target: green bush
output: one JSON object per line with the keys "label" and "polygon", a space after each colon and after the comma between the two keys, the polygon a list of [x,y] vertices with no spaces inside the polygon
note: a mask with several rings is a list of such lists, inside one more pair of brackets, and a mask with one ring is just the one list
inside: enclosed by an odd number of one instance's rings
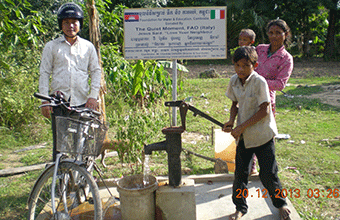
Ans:
{"label": "green bush", "polygon": [[32,96],[35,91],[37,91],[38,85],[38,66],[39,66],[37,57],[41,57],[39,53],[33,50],[24,50],[24,48],[20,48],[8,54],[7,58],[7,63],[9,64],[9,68],[5,69],[1,72],[0,85],[1,88],[0,93],[0,126],[11,128],[19,128],[23,125],[28,124],[34,117],[36,110],[37,112],[36,106],[37,102]]}
{"label": "green bush", "polygon": [[136,107],[132,108],[120,109],[123,111],[114,111],[109,113],[108,115],[111,129],[114,131],[114,139],[121,141],[128,141],[129,144],[120,146],[116,149],[118,153],[121,162],[128,162],[133,163],[138,160],[142,161],[142,151],[144,147],[144,144],[150,144],[155,140],[159,140],[163,139],[163,134],[162,136],[161,130],[165,127],[169,117],[167,112],[163,109],[156,105],[151,108],[140,108]]}
{"label": "green bush", "polygon": [[105,73],[108,86],[112,90],[108,91],[117,98],[117,96],[124,99],[132,105],[137,104],[141,106],[147,106],[159,99],[160,99],[166,96],[171,88],[171,80],[168,76],[168,73],[161,64],[153,60],[144,61],[140,60],[138,62],[125,60],[118,51],[118,47],[111,44],[102,47],[101,50],[103,62],[103,66]]}

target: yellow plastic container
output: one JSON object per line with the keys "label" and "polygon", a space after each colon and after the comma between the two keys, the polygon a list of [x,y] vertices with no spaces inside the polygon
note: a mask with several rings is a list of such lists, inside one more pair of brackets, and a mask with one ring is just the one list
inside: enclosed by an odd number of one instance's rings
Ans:
{"label": "yellow plastic container", "polygon": [[229,133],[224,132],[220,129],[214,129],[214,136],[215,154],[215,158],[219,158],[227,162],[229,172],[234,172],[235,170],[235,165],[236,147],[236,143],[234,137]]}

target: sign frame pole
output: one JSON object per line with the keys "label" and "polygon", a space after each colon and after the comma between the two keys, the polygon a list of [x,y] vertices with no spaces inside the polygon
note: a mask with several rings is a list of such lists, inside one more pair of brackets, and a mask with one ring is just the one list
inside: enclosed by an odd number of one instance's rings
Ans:
{"label": "sign frame pole", "polygon": [[[177,100],[177,59],[174,59],[172,62],[172,100],[175,101]],[[172,107],[172,126],[177,126],[177,109],[176,107]]]}

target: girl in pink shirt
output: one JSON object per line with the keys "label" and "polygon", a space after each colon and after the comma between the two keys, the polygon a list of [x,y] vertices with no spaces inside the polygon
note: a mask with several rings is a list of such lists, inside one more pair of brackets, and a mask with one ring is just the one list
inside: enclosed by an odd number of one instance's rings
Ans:
{"label": "girl in pink shirt", "polygon": [[256,47],[256,51],[258,55],[258,60],[259,66],[254,70],[265,78],[269,87],[270,93],[271,103],[274,116],[275,116],[275,105],[276,91],[280,91],[284,89],[293,69],[293,58],[290,53],[286,52],[285,45],[286,47],[290,44],[291,34],[290,29],[284,20],[280,19],[276,19],[269,22],[267,26],[267,33],[270,43],[271,44],[261,44]]}

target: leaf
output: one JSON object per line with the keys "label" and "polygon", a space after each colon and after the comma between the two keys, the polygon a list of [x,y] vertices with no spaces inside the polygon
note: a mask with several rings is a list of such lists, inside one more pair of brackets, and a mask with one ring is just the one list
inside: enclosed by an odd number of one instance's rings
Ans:
{"label": "leaf", "polygon": [[[171,61],[158,61],[159,65],[162,65],[164,69],[165,68],[168,68],[173,69],[173,62]],[[177,63],[177,70],[185,72],[189,72],[189,71],[184,65]]]}
{"label": "leaf", "polygon": [[32,26],[34,29],[36,34],[40,33],[39,32],[38,29],[35,24],[32,24]]}
{"label": "leaf", "polygon": [[14,2],[10,0],[6,0],[6,2],[12,4],[14,6],[16,6]]}
{"label": "leaf", "polygon": [[189,72],[189,71],[184,65],[178,64],[177,65],[177,69],[184,72]]}
{"label": "leaf", "polygon": [[158,69],[155,73],[155,77],[158,83],[161,83],[162,79],[161,78],[162,74]]}
{"label": "leaf", "polygon": [[144,72],[144,64],[142,60],[138,60],[137,64],[134,66],[134,70],[139,73],[140,72]]}
{"label": "leaf", "polygon": [[150,73],[149,75],[150,71],[148,70],[147,69],[144,73],[144,74],[146,78],[150,78]]}
{"label": "leaf", "polygon": [[14,37],[14,41],[13,44],[16,45],[19,40],[19,38],[16,34]]}
{"label": "leaf", "polygon": [[5,69],[9,69],[10,67],[10,65],[5,62],[6,61],[0,60],[0,66],[4,68]]}
{"label": "leaf", "polygon": [[160,92],[160,97],[163,97],[165,93],[164,89],[161,89]]}
{"label": "leaf", "polygon": [[141,85],[142,79],[144,68],[143,61],[139,60],[136,65],[135,64],[133,68],[134,70],[134,74],[132,88],[132,95],[136,95],[139,90],[141,89]]}

